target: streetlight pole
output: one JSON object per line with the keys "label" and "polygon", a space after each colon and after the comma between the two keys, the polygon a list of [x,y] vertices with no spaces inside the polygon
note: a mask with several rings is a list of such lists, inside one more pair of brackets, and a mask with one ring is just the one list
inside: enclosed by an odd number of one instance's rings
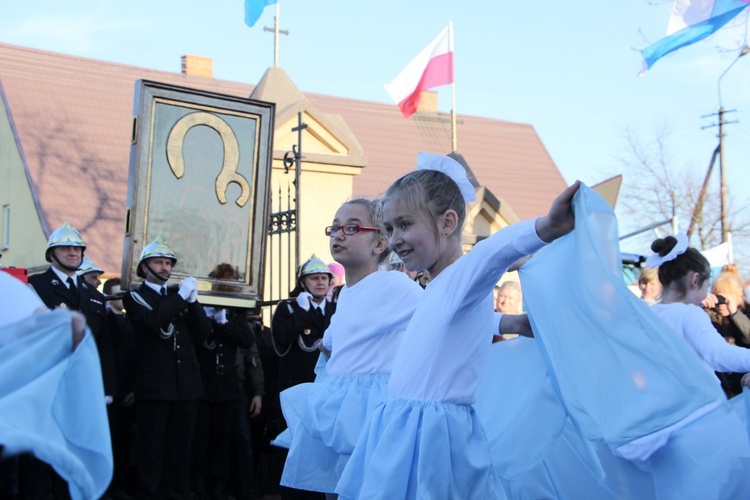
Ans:
{"label": "streetlight pole", "polygon": [[745,46],[738,55],[720,76],[717,82],[717,90],[719,102],[718,116],[719,136],[719,149],[720,191],[720,211],[721,233],[721,242],[724,243],[727,239],[727,189],[725,173],[724,136],[724,125],[736,122],[726,122],[724,116],[725,112],[732,112],[724,109],[721,96],[721,81],[726,74],[740,58],[750,52],[750,46]]}

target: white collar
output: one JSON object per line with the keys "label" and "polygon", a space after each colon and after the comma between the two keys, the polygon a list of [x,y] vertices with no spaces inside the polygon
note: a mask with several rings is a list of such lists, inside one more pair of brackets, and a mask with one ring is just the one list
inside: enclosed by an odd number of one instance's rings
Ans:
{"label": "white collar", "polygon": [[317,303],[311,300],[312,301],[310,301],[313,308],[319,309],[324,313],[325,313],[326,299],[324,298],[320,304]]}
{"label": "white collar", "polygon": [[68,278],[72,278],[74,283],[77,288],[78,286],[77,276],[75,274],[71,276],[68,275],[59,270],[55,267],[54,266],[50,266],[50,268],[60,279],[65,285],[67,288],[67,280]]}
{"label": "white collar", "polygon": [[157,285],[152,283],[148,281],[144,281],[144,284],[148,286],[158,294],[161,295],[161,290],[166,286],[164,285]]}

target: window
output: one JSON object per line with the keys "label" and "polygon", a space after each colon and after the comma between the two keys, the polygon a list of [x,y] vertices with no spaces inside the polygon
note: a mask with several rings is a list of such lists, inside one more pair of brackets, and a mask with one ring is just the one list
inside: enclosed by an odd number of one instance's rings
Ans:
{"label": "window", "polygon": [[0,219],[0,251],[8,250],[10,242],[10,205],[4,205],[2,208],[2,219]]}

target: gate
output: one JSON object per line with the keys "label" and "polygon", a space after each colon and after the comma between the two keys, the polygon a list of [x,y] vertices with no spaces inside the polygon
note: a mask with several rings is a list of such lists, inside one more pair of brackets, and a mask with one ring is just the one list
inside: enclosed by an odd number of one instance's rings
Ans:
{"label": "gate", "polygon": [[[279,301],[288,298],[296,283],[296,274],[300,263],[300,231],[298,223],[301,191],[300,187],[301,167],[302,131],[308,127],[302,121],[301,111],[298,115],[298,125],[291,130],[297,132],[297,144],[283,156],[284,175],[289,176],[291,169],[293,176],[287,178],[286,186],[282,187],[283,182],[279,182],[279,187],[270,197],[270,211],[268,226],[268,263],[266,280],[267,284],[267,298],[261,302],[261,306],[273,309]],[[272,309],[266,317],[271,318]]]}

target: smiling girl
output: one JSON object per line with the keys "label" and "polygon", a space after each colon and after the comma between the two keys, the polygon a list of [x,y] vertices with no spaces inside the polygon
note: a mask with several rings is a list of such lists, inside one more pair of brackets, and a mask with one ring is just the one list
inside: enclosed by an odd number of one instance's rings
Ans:
{"label": "smiling girl", "polygon": [[[547,216],[508,227],[479,243],[465,256],[462,251],[461,236],[467,202],[477,199],[463,167],[449,157],[419,153],[418,170],[399,179],[389,188],[383,201],[384,218],[391,250],[396,252],[410,271],[428,270],[431,280],[402,340],[394,362],[386,401],[375,409],[366,426],[337,488],[340,498],[502,498],[504,494],[492,465],[487,440],[473,408],[475,393],[497,325],[493,310],[492,289],[509,265],[573,229],[574,220],[570,208],[570,201],[578,185],[568,188],[554,202]],[[507,323],[504,316],[501,328]]]}
{"label": "smiling girl", "polygon": [[378,266],[388,258],[387,239],[380,220],[377,202],[357,198],[342,205],[325,231],[330,238],[330,251],[335,260],[344,266],[346,285],[341,289],[336,312],[323,338],[323,349],[331,354],[326,366],[327,376],[322,383],[298,385],[281,393],[282,408],[292,436],[292,441],[280,484],[300,489],[332,493],[369,415],[377,404],[383,401],[396,350],[422,292],[422,288],[402,272],[378,271]]}

